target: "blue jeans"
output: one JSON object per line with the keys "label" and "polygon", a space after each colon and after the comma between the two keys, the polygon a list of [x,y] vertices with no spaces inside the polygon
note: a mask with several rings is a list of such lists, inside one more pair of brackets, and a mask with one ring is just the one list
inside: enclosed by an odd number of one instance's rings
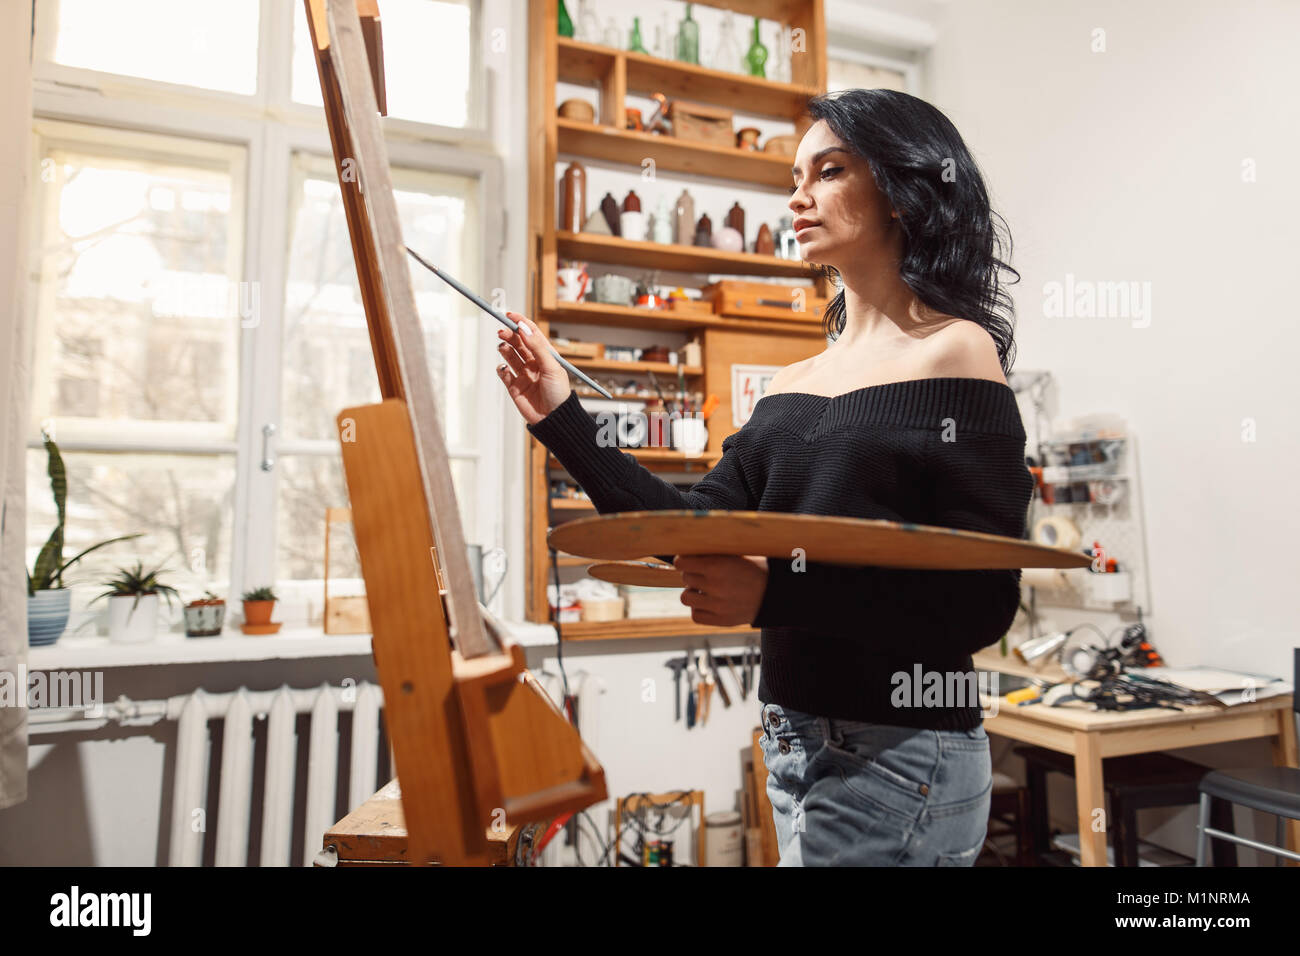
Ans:
{"label": "blue jeans", "polygon": [[827,718],[763,703],[761,744],[768,773],[766,791],[773,809],[781,866],[972,866],[985,840],[992,790],[992,772],[988,738],[982,726],[969,730],[931,730]]}

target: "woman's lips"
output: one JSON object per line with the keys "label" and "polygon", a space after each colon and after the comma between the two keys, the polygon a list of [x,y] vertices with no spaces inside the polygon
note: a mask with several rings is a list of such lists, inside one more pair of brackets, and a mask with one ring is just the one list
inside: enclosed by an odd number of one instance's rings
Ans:
{"label": "woman's lips", "polygon": [[820,224],[810,224],[799,227],[796,231],[796,237],[804,233],[810,229],[815,228]]}

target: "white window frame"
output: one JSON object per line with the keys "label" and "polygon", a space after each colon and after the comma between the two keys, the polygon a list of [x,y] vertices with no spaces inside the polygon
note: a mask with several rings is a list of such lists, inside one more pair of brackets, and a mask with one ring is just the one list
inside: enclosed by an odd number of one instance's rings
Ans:
{"label": "white window frame", "polygon": [[[188,452],[235,452],[237,467],[229,596],[232,605],[244,589],[274,580],[276,546],[275,473],[261,470],[264,422],[280,422],[282,327],[289,231],[289,194],[292,153],[302,151],[333,159],[322,108],[290,100],[295,0],[260,0],[257,91],[251,95],[207,90],[62,65],[51,61],[54,0],[37,0],[33,71],[33,124],[39,136],[57,121],[101,129],[80,134],[85,142],[109,141],[123,130],[235,146],[245,150],[242,279],[260,281],[260,320],[255,328],[240,330],[239,411],[234,443],[102,438],[70,445],[67,450]],[[506,286],[503,162],[489,133],[492,113],[509,105],[500,93],[487,102],[488,77],[482,52],[486,23],[506,19],[505,0],[476,0],[470,21],[476,38],[471,64],[471,126],[455,128],[385,117],[381,121],[393,166],[476,178],[481,222],[480,272],[486,290]],[[477,404],[481,441],[477,448],[450,448],[450,456],[475,460],[478,487],[476,517],[484,550],[504,541],[502,522],[504,435],[500,387],[486,363],[495,364],[495,324],[485,320],[479,326],[478,348],[488,357],[473,395],[459,398]],[[329,441],[278,443],[271,441],[272,454],[338,454],[338,447]],[[29,435],[28,448],[42,448],[39,431]],[[35,285],[29,298],[34,319],[40,285]]]}
{"label": "white window frame", "polygon": [[917,96],[922,96],[922,71],[919,63],[912,60],[879,54],[841,45],[828,45],[826,58],[853,62],[876,68],[892,70],[903,74],[907,93]]}

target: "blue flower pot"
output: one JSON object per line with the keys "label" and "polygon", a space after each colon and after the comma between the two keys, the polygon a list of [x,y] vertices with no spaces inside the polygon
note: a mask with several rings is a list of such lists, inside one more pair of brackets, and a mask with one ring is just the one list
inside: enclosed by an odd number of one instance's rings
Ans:
{"label": "blue flower pot", "polygon": [[28,596],[28,626],[30,646],[43,646],[55,643],[65,630],[70,612],[71,589],[61,589],[39,590]]}

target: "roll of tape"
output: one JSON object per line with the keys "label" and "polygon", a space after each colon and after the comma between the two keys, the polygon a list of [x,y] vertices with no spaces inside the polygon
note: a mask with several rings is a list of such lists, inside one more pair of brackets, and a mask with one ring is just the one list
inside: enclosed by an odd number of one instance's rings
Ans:
{"label": "roll of tape", "polygon": [[1070,550],[1076,550],[1081,542],[1081,534],[1078,528],[1068,517],[1054,515],[1040,519],[1034,527],[1033,540],[1038,544]]}
{"label": "roll of tape", "polygon": [[1064,570],[1060,569],[1040,568],[1027,568],[1022,571],[1021,583],[1039,590],[1052,591],[1066,590],[1069,586]]}

